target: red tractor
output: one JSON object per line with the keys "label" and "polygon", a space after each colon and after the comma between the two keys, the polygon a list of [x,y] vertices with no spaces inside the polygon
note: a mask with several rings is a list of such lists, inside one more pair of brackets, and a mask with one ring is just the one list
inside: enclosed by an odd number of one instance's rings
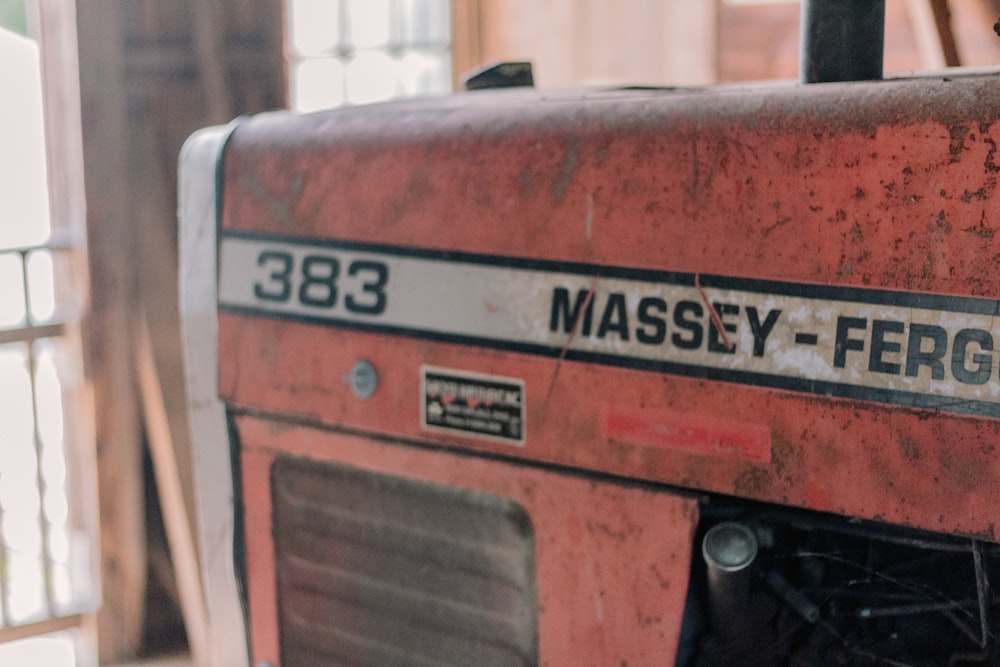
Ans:
{"label": "red tractor", "polygon": [[[202,133],[189,144],[181,179],[187,182],[184,234],[207,250],[184,268],[218,314],[218,339],[196,341],[218,356],[218,390],[227,426],[210,446],[233,450],[236,555],[254,665],[998,665],[996,591],[1000,561],[1000,155],[1000,73],[962,73],[881,80],[881,23],[860,9],[877,2],[830,2],[806,10],[803,86],[790,83],[701,89],[487,90],[304,115],[266,114]],[[855,8],[832,22],[822,7]]]}

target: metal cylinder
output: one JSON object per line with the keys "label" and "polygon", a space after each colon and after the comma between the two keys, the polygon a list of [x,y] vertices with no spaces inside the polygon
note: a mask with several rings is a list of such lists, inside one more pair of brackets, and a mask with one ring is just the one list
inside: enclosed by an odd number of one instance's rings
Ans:
{"label": "metal cylinder", "polygon": [[875,80],[882,79],[885,24],[885,0],[802,0],[799,80],[803,83],[814,83],[844,81]]}
{"label": "metal cylinder", "polygon": [[753,563],[759,550],[755,533],[745,524],[734,522],[723,522],[714,526],[706,533],[702,543],[702,552],[707,568],[709,617],[714,632],[725,637],[739,633],[745,619],[745,610],[748,605]]}

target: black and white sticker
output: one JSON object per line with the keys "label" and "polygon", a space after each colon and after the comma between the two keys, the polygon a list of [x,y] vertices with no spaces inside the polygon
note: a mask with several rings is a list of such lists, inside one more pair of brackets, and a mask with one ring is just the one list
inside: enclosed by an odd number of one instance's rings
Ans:
{"label": "black and white sticker", "polygon": [[1000,302],[991,299],[783,282],[415,249],[253,235],[227,232],[221,240],[219,301],[222,312],[287,319],[543,355],[566,359],[781,389],[1000,418]]}
{"label": "black and white sticker", "polygon": [[426,366],[421,367],[421,425],[426,429],[477,436],[510,444],[523,445],[525,419],[524,382],[518,379]]}

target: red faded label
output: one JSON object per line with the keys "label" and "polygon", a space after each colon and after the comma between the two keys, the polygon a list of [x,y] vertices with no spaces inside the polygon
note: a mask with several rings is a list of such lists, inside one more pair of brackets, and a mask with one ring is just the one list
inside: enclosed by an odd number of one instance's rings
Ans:
{"label": "red faded label", "polygon": [[601,431],[604,438],[640,445],[664,448],[683,452],[758,463],[769,463],[771,459],[771,434],[769,428],[760,424],[720,420],[714,417],[662,410],[608,407],[603,410],[601,418]]}

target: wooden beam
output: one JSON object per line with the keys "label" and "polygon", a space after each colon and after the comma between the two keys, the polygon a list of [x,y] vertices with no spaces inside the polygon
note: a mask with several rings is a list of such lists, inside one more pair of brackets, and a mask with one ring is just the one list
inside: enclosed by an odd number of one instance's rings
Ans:
{"label": "wooden beam", "polygon": [[[176,156],[179,148],[170,144],[181,139],[186,126],[197,124],[205,109],[191,109],[190,117],[178,116],[152,103],[142,121],[129,124],[129,151],[135,161],[130,173],[134,219],[140,222],[136,236],[136,256],[143,271],[138,275],[139,298],[143,305],[136,314],[136,366],[143,409],[143,418],[179,600],[191,657],[196,665],[210,665],[207,612],[200,574],[193,475],[179,330],[176,222]],[[137,89],[129,78],[128,92],[135,99],[145,99],[145,89]],[[150,94],[150,102],[177,90],[173,86]],[[142,52],[143,46],[129,53],[129,65],[136,50]]]}
{"label": "wooden beam", "polygon": [[10,627],[0,628],[0,644],[38,636],[67,630],[79,627],[84,624],[84,614],[73,614],[71,615],[58,617],[42,621]]}
{"label": "wooden beam", "polygon": [[947,0],[929,0],[931,5],[938,36],[946,67],[961,67],[961,61],[957,46],[956,36],[952,25],[950,8]]}
{"label": "wooden beam", "polygon": [[452,78],[453,88],[457,90],[461,89],[461,83],[463,76],[483,64],[482,46],[481,44],[482,32],[480,0],[452,0],[451,7],[452,41],[451,40]]}
{"label": "wooden beam", "polygon": [[[176,156],[179,148],[170,144],[182,132],[178,125],[197,123],[196,119],[177,117],[155,105],[159,98],[153,97],[148,103],[153,109],[139,122],[132,121],[129,130],[130,152],[134,166],[130,173],[134,222],[136,228],[135,257],[142,269],[137,278],[138,293],[151,342],[172,444],[179,469],[185,507],[189,513],[189,524],[194,522],[194,495],[191,467],[183,373],[183,361],[179,333],[176,219]],[[131,84],[128,89],[133,98],[142,98]],[[166,89],[175,94],[176,89]]]}
{"label": "wooden beam", "polygon": [[[73,313],[85,302],[89,281],[86,257],[86,205],[81,124],[77,23],[74,3],[61,0],[36,0],[28,5],[32,13],[30,18],[40,45],[45,126],[50,219],[53,239],[66,249],[55,266],[56,303],[69,304]],[[100,528],[96,484],[96,455],[92,415],[92,398],[81,375],[82,342],[79,323],[72,321],[59,332],[72,363],[64,361],[59,373],[63,397],[65,451],[67,469],[74,472],[67,479],[66,490],[71,510],[68,520],[74,531],[94,538],[72,556],[81,563],[93,562],[97,555],[96,537]],[[78,601],[82,613],[51,621],[76,628],[81,641],[77,644],[77,660],[80,665],[96,664],[97,641],[96,597]],[[25,629],[34,632],[48,632],[60,629],[49,625],[36,625]],[[0,635],[0,641],[16,637]]]}
{"label": "wooden beam", "polygon": [[206,124],[217,124],[227,122],[233,118],[233,112],[230,93],[227,83],[227,69],[228,59],[225,55],[226,29],[219,17],[217,3],[200,0],[190,0],[188,4],[200,73],[202,88],[207,107]]}
{"label": "wooden beam", "polygon": [[955,36],[951,24],[951,15],[947,0],[907,0],[906,7],[922,65],[925,69],[938,69],[959,66],[960,62]]}
{"label": "wooden beam", "polygon": [[127,154],[127,94],[124,84],[124,57],[121,3],[116,0],[91,0],[80,5],[76,14],[80,80],[87,237],[90,284],[90,306],[84,320],[84,362],[93,397],[100,523],[100,565],[102,606],[98,616],[98,641],[101,664],[133,659],[141,650],[147,570],[140,419],[133,353],[134,318],[138,308],[137,273]]}
{"label": "wooden beam", "polygon": [[144,314],[138,318],[137,365],[142,398],[145,425],[174,573],[191,656],[195,665],[208,665],[210,661],[208,622],[204,594],[201,581],[194,528],[189,517],[191,509],[181,481],[185,473],[179,467],[148,323]]}
{"label": "wooden beam", "polygon": [[[155,77],[170,81],[171,86],[183,85],[187,86],[196,85],[200,87],[204,86],[200,78],[192,75],[199,71],[201,60],[200,55],[195,53],[185,44],[154,44],[134,45],[130,50],[126,66],[126,76],[130,79],[137,79],[145,77]],[[223,49],[222,60],[219,65],[227,73],[233,72],[243,75],[250,75],[272,65],[272,55],[260,52],[248,44],[237,44]],[[231,107],[231,102],[222,106]],[[138,85],[143,82],[135,81]]]}
{"label": "wooden beam", "polygon": [[[142,385],[150,439],[157,438],[156,474],[171,477],[157,483],[164,495],[173,495],[165,522],[183,524],[187,512],[187,531],[171,527],[173,551],[185,551],[184,540],[198,544],[193,508],[194,486],[178,340],[176,240],[176,157],[183,139],[194,130],[238,114],[278,107],[285,98],[281,2],[270,0],[170,3],[93,0],[79,4],[80,71],[83,97],[92,306],[88,319],[87,364],[93,380],[101,498],[104,609],[101,626],[102,664],[131,658],[140,646],[146,569],[140,465],[140,413],[135,388]],[[206,632],[202,619],[207,602],[202,597],[200,615],[196,602],[183,604],[192,650],[201,653],[197,629]],[[136,369],[141,353],[137,317],[144,303],[152,360]],[[194,590],[199,562],[187,557],[177,573],[179,589]],[[160,418],[154,418],[150,399],[159,390]],[[189,44],[188,54],[158,45]],[[219,642],[233,642],[231,633],[219,637]],[[156,384],[148,378],[155,370]]]}

